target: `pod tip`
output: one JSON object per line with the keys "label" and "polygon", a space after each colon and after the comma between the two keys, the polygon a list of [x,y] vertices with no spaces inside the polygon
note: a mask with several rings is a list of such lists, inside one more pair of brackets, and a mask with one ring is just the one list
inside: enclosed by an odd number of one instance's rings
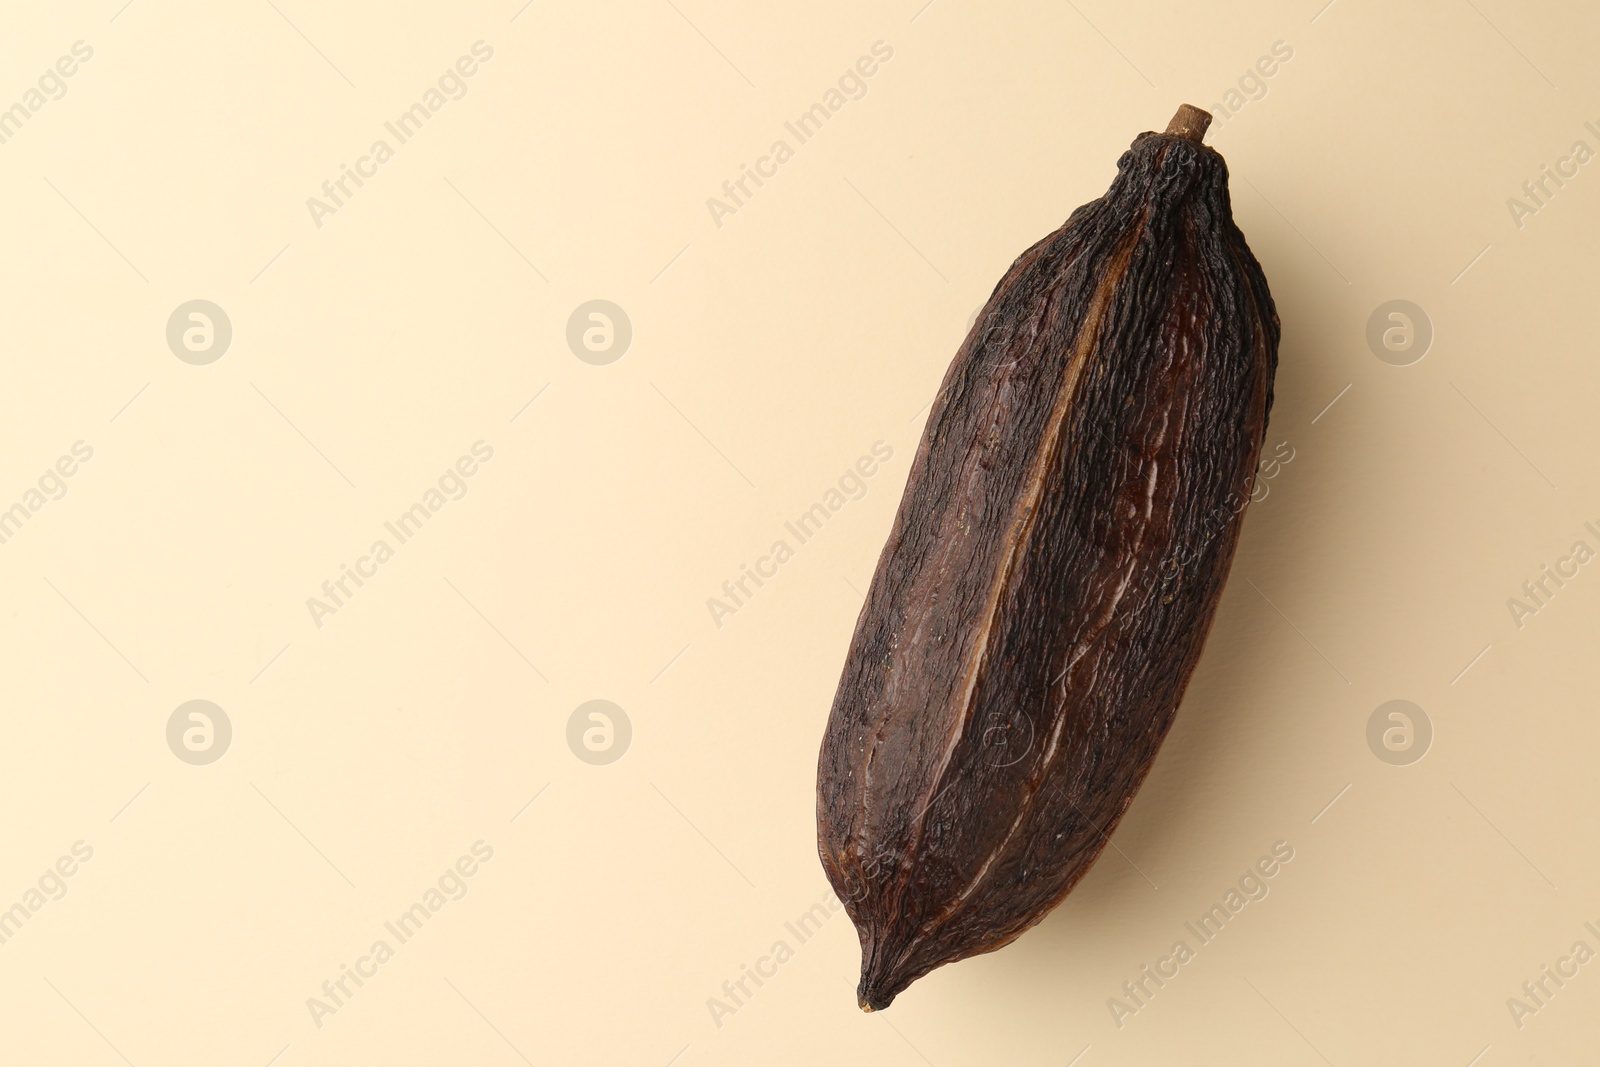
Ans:
{"label": "pod tip", "polygon": [[863,1012],[868,1013],[880,1011],[889,1007],[895,999],[895,993],[884,994],[869,985],[864,980],[857,990],[857,997],[858,1005]]}
{"label": "pod tip", "polygon": [[1164,131],[1168,136],[1180,136],[1197,143],[1202,143],[1204,135],[1212,121],[1212,114],[1188,104],[1182,104]]}

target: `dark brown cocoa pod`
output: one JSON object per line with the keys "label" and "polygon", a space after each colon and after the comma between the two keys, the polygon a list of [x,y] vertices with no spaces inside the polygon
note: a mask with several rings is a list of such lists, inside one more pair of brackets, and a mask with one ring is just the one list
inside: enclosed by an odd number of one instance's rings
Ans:
{"label": "dark brown cocoa pod", "polygon": [[817,797],[819,852],[828,877],[857,927],[863,951],[858,1002],[875,1011],[936,966],[1004,946],[1044,917],[1089,869],[1142,782],[1171,723],[1208,631],[1232,560],[1272,401],[1280,326],[1264,275],[1231,217],[1226,164],[1200,141],[1211,116],[1185,104],[1166,132],[1137,136],[1108,192],[1021,255],[1000,281],[944,377],[858,622],[821,747]]}

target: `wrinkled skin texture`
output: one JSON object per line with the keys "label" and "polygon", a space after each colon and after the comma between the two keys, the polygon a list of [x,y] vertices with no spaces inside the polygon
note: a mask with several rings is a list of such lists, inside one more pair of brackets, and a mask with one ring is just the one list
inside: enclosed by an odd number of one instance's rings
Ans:
{"label": "wrinkled skin texture", "polygon": [[1263,274],[1231,216],[1225,161],[1196,139],[1147,132],[1122,156],[1112,188],[1018,258],[996,288],[943,380],[855,632],[821,748],[817,799],[819,852],[828,877],[858,929],[863,954],[858,1000],[876,1011],[934,967],[1004,946],[1044,917],[1091,867],[1154,761],[1200,653],[1232,560],[1271,405],[1280,324]]}

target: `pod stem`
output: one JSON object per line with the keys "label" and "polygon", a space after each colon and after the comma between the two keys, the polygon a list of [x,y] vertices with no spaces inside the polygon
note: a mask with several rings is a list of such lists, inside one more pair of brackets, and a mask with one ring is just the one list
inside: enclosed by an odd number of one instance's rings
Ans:
{"label": "pod stem", "polygon": [[1197,143],[1203,143],[1204,135],[1212,121],[1212,114],[1188,104],[1182,104],[1164,131],[1166,135],[1183,137]]}

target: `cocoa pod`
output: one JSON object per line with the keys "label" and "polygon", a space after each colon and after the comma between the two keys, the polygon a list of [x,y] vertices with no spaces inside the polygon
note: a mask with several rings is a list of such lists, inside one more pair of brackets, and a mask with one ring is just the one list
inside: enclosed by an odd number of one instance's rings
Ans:
{"label": "cocoa pod", "polygon": [[1006,945],[1044,917],[1089,869],[1144,779],[1173,718],[1210,626],[1233,557],[1270,410],[1280,328],[1265,277],[1232,219],[1225,162],[1201,141],[1211,116],[1185,104],[1165,133],[1142,133],[1121,158],[1111,188],[1021,255],[999,282],[943,379],[854,634],[821,747],[817,797],[819,853],[828,877],[858,929],[862,950],[858,1003],[876,1011],[932,968]]}

